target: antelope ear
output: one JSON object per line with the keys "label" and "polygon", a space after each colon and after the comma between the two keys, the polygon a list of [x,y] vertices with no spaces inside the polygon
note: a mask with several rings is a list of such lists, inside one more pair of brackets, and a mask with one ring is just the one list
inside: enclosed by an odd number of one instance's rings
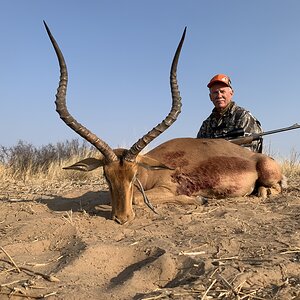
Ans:
{"label": "antelope ear", "polygon": [[95,169],[104,165],[104,159],[88,158],[86,158],[70,166],[62,168],[65,169],[69,169],[83,171],[91,171]]}
{"label": "antelope ear", "polygon": [[153,158],[151,158],[145,155],[139,155],[137,158],[137,163],[138,165],[147,169],[157,170],[166,169],[172,170],[175,168],[171,168],[165,165],[159,161]]}

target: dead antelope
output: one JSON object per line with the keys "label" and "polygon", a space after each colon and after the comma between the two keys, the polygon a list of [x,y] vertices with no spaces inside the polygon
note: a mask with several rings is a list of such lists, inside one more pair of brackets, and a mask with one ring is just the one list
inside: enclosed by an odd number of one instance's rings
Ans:
{"label": "dead antelope", "polygon": [[147,198],[156,203],[169,202],[176,202],[184,204],[198,203],[200,197],[211,197],[215,198],[236,197],[250,195],[257,188],[259,196],[265,197],[269,194],[281,192],[281,182],[283,178],[279,165],[272,159],[266,155],[255,153],[222,139],[208,139],[178,138],[170,140],[160,145],[144,155],[139,154],[150,142],[175,122],[181,110],[181,100],[177,82],[177,64],[185,36],[185,30],[175,53],[170,72],[170,82],[172,98],[172,108],[165,119],[140,139],[129,149],[112,149],[102,140],[74,119],[67,110],[66,103],[66,93],[68,77],[65,61],[60,49],[46,24],[45,24],[47,32],[57,55],[60,67],[60,79],[56,97],[56,109],[62,120],[77,133],[97,148],[101,153],[101,159],[87,158],[67,168],[84,171],[90,171],[102,166],[104,170],[104,174],[110,189],[112,209],[112,219],[121,224],[125,223],[133,219],[135,215],[132,207],[133,203],[138,204],[146,203],[149,207],[153,208]]}

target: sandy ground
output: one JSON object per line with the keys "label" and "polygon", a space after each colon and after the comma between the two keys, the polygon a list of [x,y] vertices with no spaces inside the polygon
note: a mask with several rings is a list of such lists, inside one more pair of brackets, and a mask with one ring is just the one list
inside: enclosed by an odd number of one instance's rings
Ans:
{"label": "sandy ground", "polygon": [[0,190],[0,299],[183,299],[300,299],[300,186],[288,189],[281,195],[262,202],[257,197],[217,200],[211,200],[203,206],[156,205],[157,216],[146,207],[136,207],[136,219],[129,224],[121,226],[110,220],[109,197],[104,183],[83,183],[79,185],[64,183],[45,185],[24,184],[20,183],[2,183]]}

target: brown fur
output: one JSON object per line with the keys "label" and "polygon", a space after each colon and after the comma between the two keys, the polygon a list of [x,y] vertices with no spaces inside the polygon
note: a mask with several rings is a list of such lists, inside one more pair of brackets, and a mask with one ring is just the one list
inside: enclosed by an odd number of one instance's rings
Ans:
{"label": "brown fur", "polygon": [[271,158],[265,155],[256,153],[222,139],[209,139],[177,138],[163,143],[146,154],[137,156],[135,161],[127,161],[123,159],[125,149],[114,149],[119,160],[109,163],[105,162],[104,158],[98,159],[85,159],[68,168],[88,171],[100,166],[104,166],[104,174],[109,184],[112,201],[112,218],[121,224],[128,222],[134,218],[132,203],[142,204],[144,200],[139,190],[134,187],[136,175],[141,183],[150,201],[154,203],[173,202],[185,204],[198,203],[199,197],[223,198],[228,197],[237,197],[251,194],[256,187],[259,197],[264,197],[281,192],[281,182],[283,178],[279,165]]}
{"label": "brown fur", "polygon": [[[141,179],[144,186],[147,187],[148,193],[153,194],[156,188],[163,186],[174,194],[174,196],[183,195],[190,197],[202,196],[219,198],[244,196],[252,193],[256,185],[267,187],[272,187],[281,182],[282,176],[279,165],[271,158],[265,155],[252,152],[246,149],[224,140],[220,139],[204,139],[181,138],[168,141],[147,153],[146,155],[156,159],[176,170],[163,170],[158,173],[154,171],[148,171],[146,180],[142,174]],[[151,198],[153,202],[163,200],[164,196],[161,192],[160,198]],[[148,185],[151,180],[151,187]],[[136,193],[135,197],[140,197]]]}

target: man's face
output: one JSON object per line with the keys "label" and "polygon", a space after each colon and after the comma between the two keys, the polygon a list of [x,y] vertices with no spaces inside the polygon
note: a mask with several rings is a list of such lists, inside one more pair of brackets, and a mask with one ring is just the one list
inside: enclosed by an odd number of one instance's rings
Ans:
{"label": "man's face", "polygon": [[215,107],[218,111],[222,111],[225,107],[226,108],[232,99],[233,95],[233,90],[225,84],[221,83],[216,83],[210,88],[210,92],[209,96]]}

